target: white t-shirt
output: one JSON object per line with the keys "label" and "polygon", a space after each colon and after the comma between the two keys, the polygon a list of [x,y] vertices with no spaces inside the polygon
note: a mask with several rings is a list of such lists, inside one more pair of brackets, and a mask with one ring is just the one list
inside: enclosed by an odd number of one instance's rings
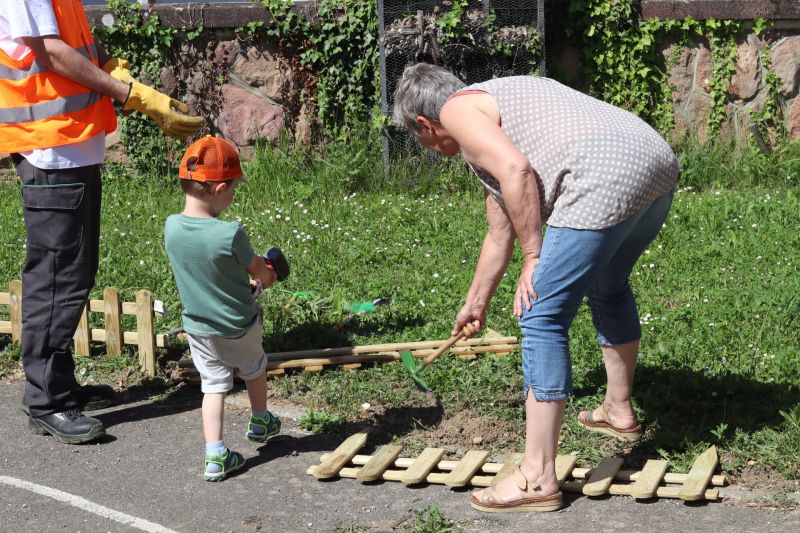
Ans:
{"label": "white t-shirt", "polygon": [[[21,59],[31,53],[30,49],[22,43],[21,37],[35,37],[59,34],[57,21],[50,0],[0,0],[0,48],[14,59]],[[105,134],[101,133],[79,143],[21,153],[33,166],[44,169],[72,168],[103,163],[105,151]]]}

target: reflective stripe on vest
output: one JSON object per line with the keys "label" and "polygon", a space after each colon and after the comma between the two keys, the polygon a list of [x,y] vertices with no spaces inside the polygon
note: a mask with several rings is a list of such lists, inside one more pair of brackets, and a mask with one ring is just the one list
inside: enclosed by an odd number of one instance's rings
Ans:
{"label": "reflective stripe on vest", "polygon": [[[0,80],[7,80],[18,81],[23,80],[33,75],[50,71],[50,69],[36,60],[28,67],[13,68],[0,64]],[[97,45],[93,43],[88,48],[84,46],[73,49],[89,60],[93,57],[98,57]]]}
{"label": "reflective stripe on vest", "polygon": [[102,98],[102,95],[94,92],[86,92],[80,94],[48,101],[30,106],[18,108],[0,108],[0,123],[11,124],[16,124],[26,122],[32,122],[42,120],[62,114],[66,114],[77,111],[90,106]]}
{"label": "reflective stripe on vest", "polygon": [[[111,99],[61,75],[38,61],[33,51],[19,61],[0,50],[0,152],[8,153],[55,147],[82,142],[99,134],[112,132],[117,128],[116,116]],[[90,61],[95,67],[99,67],[98,49],[94,42],[81,0],[51,0],[58,27],[58,37],[68,46]]]}

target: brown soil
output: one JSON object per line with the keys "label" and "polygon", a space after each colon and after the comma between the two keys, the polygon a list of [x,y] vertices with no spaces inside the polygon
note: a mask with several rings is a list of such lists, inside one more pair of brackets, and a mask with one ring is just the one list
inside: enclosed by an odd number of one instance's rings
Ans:
{"label": "brown soil", "polygon": [[515,451],[523,436],[523,428],[512,422],[482,417],[471,410],[464,410],[445,417],[435,428],[423,429],[417,429],[407,434],[406,439],[419,442],[431,447],[455,448],[460,451],[475,449],[487,450],[497,454]]}

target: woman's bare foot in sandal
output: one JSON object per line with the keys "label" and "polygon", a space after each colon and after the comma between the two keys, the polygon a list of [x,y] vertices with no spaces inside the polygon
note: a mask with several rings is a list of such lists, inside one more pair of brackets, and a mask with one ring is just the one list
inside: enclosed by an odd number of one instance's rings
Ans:
{"label": "woman's bare foot in sandal", "polygon": [[638,440],[642,434],[641,424],[636,419],[630,401],[625,402],[613,403],[606,400],[599,406],[592,411],[581,411],[577,420],[580,424],[590,430],[600,432],[620,439],[629,441]]}
{"label": "woman's bare foot in sandal", "polygon": [[495,485],[475,492],[471,496],[471,502],[472,507],[485,512],[519,512],[528,511],[537,512],[558,510],[563,504],[563,498],[556,479],[548,479],[541,475],[537,476],[533,469],[522,465]]}

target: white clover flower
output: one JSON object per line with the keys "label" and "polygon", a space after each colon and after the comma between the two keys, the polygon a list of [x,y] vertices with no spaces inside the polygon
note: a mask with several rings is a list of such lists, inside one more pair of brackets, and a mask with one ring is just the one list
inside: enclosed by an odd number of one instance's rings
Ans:
{"label": "white clover flower", "polygon": [[425,303],[424,301],[420,299],[419,302],[420,306],[425,307]]}
{"label": "white clover flower", "polygon": [[139,263],[142,267],[145,263],[144,260],[140,260]]}
{"label": "white clover flower", "polygon": [[433,276],[434,278],[438,278],[439,276],[439,274],[438,273],[434,273]]}

